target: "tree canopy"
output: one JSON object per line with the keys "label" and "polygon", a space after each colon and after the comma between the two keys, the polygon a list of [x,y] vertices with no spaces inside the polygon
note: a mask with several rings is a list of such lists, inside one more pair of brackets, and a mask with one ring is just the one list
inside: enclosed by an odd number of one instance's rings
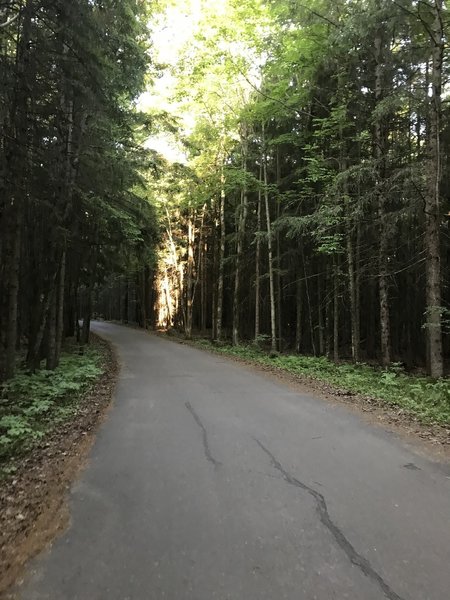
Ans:
{"label": "tree canopy", "polygon": [[[178,120],[177,138],[183,146],[191,177],[179,172],[177,199],[165,226],[183,264],[172,283],[177,298],[160,295],[166,325],[177,326],[190,335],[192,326],[211,331],[214,340],[228,335],[233,341],[270,338],[272,350],[294,348],[299,352],[387,364],[400,361],[411,367],[426,365],[432,376],[441,377],[448,348],[448,200],[446,172],[448,168],[447,41],[448,12],[444,2],[368,0],[361,2],[310,0],[300,3],[227,0],[213,5],[201,2],[166,4],[167,32],[178,10],[191,25],[191,35],[178,44],[170,65],[171,83],[163,89],[166,106]],[[167,282],[175,277],[161,263],[160,276]]]}

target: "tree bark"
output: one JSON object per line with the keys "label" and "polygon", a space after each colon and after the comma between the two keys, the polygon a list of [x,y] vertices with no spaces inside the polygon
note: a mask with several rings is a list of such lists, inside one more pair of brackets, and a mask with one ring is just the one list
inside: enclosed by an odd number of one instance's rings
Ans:
{"label": "tree bark", "polygon": [[[260,236],[261,232],[262,210],[262,198],[261,187],[260,185],[258,191],[257,210],[256,241],[255,268],[255,329],[254,340],[255,344],[259,344],[260,328],[260,273],[261,251],[261,240]],[[259,172],[259,181],[261,185],[262,179],[262,165],[260,165]]]}
{"label": "tree bark", "polygon": [[226,235],[225,222],[225,203],[226,199],[225,192],[225,180],[224,169],[222,165],[221,182],[220,205],[220,237],[219,246],[218,269],[217,301],[216,316],[216,341],[220,343],[222,336],[223,299],[224,281],[224,270],[225,248]]}
{"label": "tree bark", "polygon": [[271,220],[270,214],[268,185],[267,164],[267,153],[265,141],[265,136],[264,123],[262,126],[263,148],[263,159],[264,195],[266,218],[267,241],[268,247],[269,279],[270,303],[271,340],[271,349],[273,353],[277,351],[275,302],[274,281],[273,258]]}
{"label": "tree bark", "polygon": [[12,238],[11,245],[11,252],[9,257],[8,282],[8,310],[6,336],[5,379],[12,378],[15,372],[16,360],[17,333],[18,317],[18,300],[19,286],[20,264],[21,231],[22,227],[22,208],[17,206],[14,221],[14,226],[10,234]]}
{"label": "tree bark", "polygon": [[302,279],[303,275],[300,271],[297,272],[296,293],[296,324],[295,345],[295,349],[297,353],[301,354],[302,340],[302,325],[303,303],[303,283]]}
{"label": "tree bark", "polygon": [[335,362],[339,362],[339,290],[340,276],[339,261],[338,257],[335,257],[334,262],[334,267],[333,280],[334,284],[333,289],[333,358]]}
{"label": "tree bark", "polygon": [[51,290],[51,298],[47,322],[47,346],[46,369],[51,370],[55,369],[56,365],[56,332],[57,310],[57,298],[56,289]]}
{"label": "tree bark", "polygon": [[319,273],[317,277],[317,299],[318,321],[319,345],[319,353],[322,357],[325,353],[325,347],[324,328],[323,317],[322,294],[322,287],[321,274]]}
{"label": "tree bark", "polygon": [[[245,229],[247,216],[247,195],[246,182],[241,187],[237,234],[235,270],[233,298],[233,312],[232,335],[232,345],[239,345],[240,325],[240,289],[241,267],[244,242]],[[247,160],[246,141],[244,138],[241,143],[242,155],[242,169],[245,177]]]}
{"label": "tree bark", "polygon": [[351,324],[352,356],[354,362],[360,362],[360,319],[357,301],[358,293],[356,288],[357,284],[355,273],[354,251],[353,248],[351,227],[347,227],[347,257],[348,269],[349,291],[350,302]]}
{"label": "tree bark", "polygon": [[28,100],[30,92],[29,72],[30,66],[30,46],[34,8],[34,0],[27,0],[23,11],[22,22],[22,29],[17,48],[16,69],[16,85],[11,108],[10,121],[12,128],[10,135],[11,150],[9,162],[10,176],[14,186],[9,200],[6,205],[5,218],[10,230],[5,232],[9,239],[6,244],[10,249],[7,268],[8,281],[7,288],[7,323],[5,339],[6,350],[5,355],[5,374],[6,380],[14,375],[16,363],[18,304],[21,249],[21,239],[26,185],[23,166],[29,164],[26,156],[28,149]]}
{"label": "tree bark", "polygon": [[66,258],[66,251],[64,250],[62,254],[60,265],[58,287],[57,310],[55,341],[55,368],[59,365],[62,347],[62,342],[64,334],[64,310],[65,288]]}
{"label": "tree bark", "polygon": [[211,297],[211,317],[212,321],[211,336],[212,341],[217,340],[217,296],[218,276],[217,278],[218,270],[218,257],[219,251],[218,247],[219,243],[217,237],[217,231],[219,223],[217,217],[217,209],[214,201],[214,221],[212,245],[212,274]]}
{"label": "tree bark", "polygon": [[[375,120],[374,131],[374,136],[377,180],[376,184],[377,202],[377,211],[379,223],[379,243],[378,266],[380,328],[381,361],[384,366],[388,366],[391,361],[391,332],[389,302],[388,249],[389,245],[388,230],[388,221],[386,211],[386,200],[383,185],[385,176],[387,147],[387,137],[382,116],[378,115]],[[376,61],[375,72],[375,98],[377,107],[383,99],[384,93],[386,50],[386,42],[383,35],[383,31],[379,27],[375,39],[375,57]]]}
{"label": "tree bark", "polygon": [[425,241],[426,263],[426,331],[428,346],[428,370],[430,375],[435,378],[443,377],[444,371],[442,344],[441,270],[440,243],[440,204],[441,162],[440,142],[441,136],[442,90],[442,73],[445,44],[442,19],[443,5],[443,0],[434,0],[432,8],[434,18],[430,30],[432,49],[430,113],[429,122],[427,184],[427,189],[425,199]]}
{"label": "tree bark", "polygon": [[[276,308],[277,324],[278,346],[280,352],[283,352],[283,334],[282,321],[283,309],[282,286],[282,276],[281,278],[282,265],[281,248],[279,231],[277,229],[276,234],[276,263],[277,267],[276,276],[276,302],[277,300]],[[279,145],[276,148],[276,184],[279,188],[281,180],[281,167],[279,151]],[[276,218],[279,219],[280,215],[280,199],[277,195],[276,204]]]}
{"label": "tree bark", "polygon": [[186,301],[185,320],[185,336],[188,340],[192,338],[193,310],[193,306],[195,290],[193,275],[194,267],[194,229],[192,209],[189,209],[188,226],[188,242],[187,253],[186,276]]}

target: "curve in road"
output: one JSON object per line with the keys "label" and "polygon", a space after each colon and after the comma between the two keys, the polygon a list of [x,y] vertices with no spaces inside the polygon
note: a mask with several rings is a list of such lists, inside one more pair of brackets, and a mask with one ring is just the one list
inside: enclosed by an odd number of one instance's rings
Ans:
{"label": "curve in road", "polygon": [[219,357],[136,330],[105,323],[96,323],[93,330],[115,343],[123,364],[114,405],[98,436],[87,467],[72,489],[70,500],[72,519],[69,529],[30,565],[28,575],[18,594],[24,600],[332,600],[448,600],[450,592],[450,471],[416,454],[392,434],[367,424],[344,408],[297,392],[248,368]]}

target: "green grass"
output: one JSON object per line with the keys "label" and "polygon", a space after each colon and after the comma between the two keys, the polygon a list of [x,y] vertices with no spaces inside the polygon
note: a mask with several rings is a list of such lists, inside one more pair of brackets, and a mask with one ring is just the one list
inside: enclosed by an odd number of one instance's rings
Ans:
{"label": "green grass", "polygon": [[31,375],[24,370],[19,370],[14,378],[0,385],[0,463],[3,474],[13,470],[12,461],[29,450],[50,431],[60,423],[70,419],[76,413],[78,405],[83,393],[102,374],[102,355],[97,349],[90,347],[85,349],[83,354],[79,354],[78,347],[74,346],[63,352],[59,367],[53,371],[42,369]]}
{"label": "green grass", "polygon": [[253,346],[214,346],[206,340],[197,340],[196,345],[208,348],[213,348],[218,352],[249,360],[257,364],[273,366],[287,372],[325,382],[337,388],[379,400],[388,405],[401,408],[415,416],[425,424],[435,423],[450,425],[450,381],[446,379],[435,381],[426,377],[407,374],[397,364],[385,370],[364,364],[353,364],[349,363],[337,364],[324,357],[316,357],[296,355],[278,355],[273,357]]}

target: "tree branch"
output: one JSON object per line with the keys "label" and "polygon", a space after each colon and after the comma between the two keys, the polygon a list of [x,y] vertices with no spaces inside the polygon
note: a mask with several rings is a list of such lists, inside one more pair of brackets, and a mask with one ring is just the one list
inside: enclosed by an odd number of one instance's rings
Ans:
{"label": "tree branch", "polygon": [[2,23],[0,23],[0,29],[3,28],[4,28],[10,25],[18,18],[19,14],[20,13],[17,13]]}

